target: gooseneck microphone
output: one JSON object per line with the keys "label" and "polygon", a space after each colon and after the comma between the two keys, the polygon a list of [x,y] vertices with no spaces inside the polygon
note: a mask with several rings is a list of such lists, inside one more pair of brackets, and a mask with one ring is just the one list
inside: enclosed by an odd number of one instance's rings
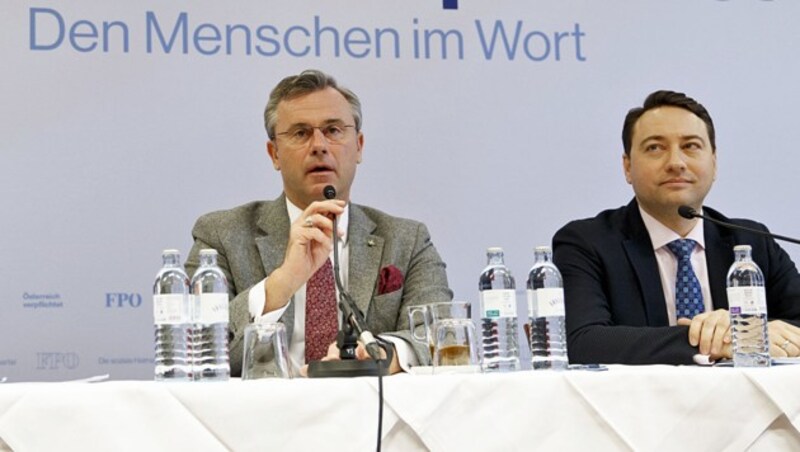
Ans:
{"label": "gooseneck microphone", "polygon": [[683,205],[678,208],[678,212],[681,217],[688,219],[699,218],[719,225],[731,229],[736,229],[745,231],[764,236],[797,244],[800,244],[800,240],[768,232],[726,222],[702,215],[698,213],[691,206]]}
{"label": "gooseneck microphone", "polygon": [[[391,347],[385,347],[386,359],[382,360],[380,353],[381,347],[371,333],[365,329],[366,323],[362,313],[344,288],[340,278],[339,269],[337,216],[332,216],[333,228],[332,237],[334,245],[333,253],[335,282],[339,291],[339,308],[342,313],[342,325],[337,340],[337,344],[340,348],[340,361],[314,361],[308,364],[308,377],[338,377],[377,376],[379,389],[378,424],[376,451],[381,452],[383,411],[384,401],[382,379],[383,375],[388,375],[389,365],[393,358],[393,351]],[[353,359],[355,354],[356,338],[364,345],[367,352],[374,361],[362,361]],[[331,185],[326,185],[323,190],[324,197],[329,200],[336,198],[336,189]]]}
{"label": "gooseneck microphone", "polygon": [[[344,288],[340,278],[339,269],[337,216],[333,216],[333,240],[334,246],[333,253],[335,281],[340,294],[340,299],[339,306],[343,313],[346,321],[351,325],[357,334],[360,342],[364,345],[369,356],[375,360],[381,360],[380,347],[371,332],[365,328],[366,323],[362,314],[350,296]],[[335,199],[336,195],[336,189],[331,185],[326,185],[323,190],[324,197],[327,199]]]}

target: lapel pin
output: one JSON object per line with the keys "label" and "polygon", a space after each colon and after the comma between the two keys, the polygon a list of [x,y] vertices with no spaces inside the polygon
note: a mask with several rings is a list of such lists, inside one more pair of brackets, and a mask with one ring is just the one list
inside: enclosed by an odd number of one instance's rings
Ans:
{"label": "lapel pin", "polygon": [[375,246],[375,240],[370,238],[367,242],[367,245],[371,247],[374,246]]}

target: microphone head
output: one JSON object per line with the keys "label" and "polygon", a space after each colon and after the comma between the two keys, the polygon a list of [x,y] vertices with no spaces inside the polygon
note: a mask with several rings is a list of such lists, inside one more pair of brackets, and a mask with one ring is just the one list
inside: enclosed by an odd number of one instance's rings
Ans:
{"label": "microphone head", "polygon": [[324,187],[323,192],[325,199],[335,199],[336,197],[336,191],[335,187],[331,185],[328,185]]}
{"label": "microphone head", "polygon": [[696,217],[697,215],[696,211],[691,207],[686,205],[683,205],[678,208],[678,212],[681,217],[688,219],[692,219]]}

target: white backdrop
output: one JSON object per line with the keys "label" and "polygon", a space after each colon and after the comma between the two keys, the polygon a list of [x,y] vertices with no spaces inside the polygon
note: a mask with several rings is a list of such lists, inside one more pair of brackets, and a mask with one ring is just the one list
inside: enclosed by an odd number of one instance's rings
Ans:
{"label": "white backdrop", "polygon": [[240,1],[232,3],[86,0],[70,2],[0,1],[0,205],[3,209],[0,248],[0,375],[13,380],[54,380],[108,373],[114,378],[152,378],[152,284],[164,247],[189,252],[193,221],[205,212],[278,196],[281,184],[266,155],[262,113],[269,90],[283,77],[311,67],[329,72],[360,96],[364,107],[365,152],[353,190],[353,201],[426,222],[447,265],[456,298],[474,301],[487,246],[502,246],[520,287],[533,260],[532,247],[549,243],[552,235],[565,222],[627,203],[633,194],[622,176],[620,131],[624,114],[655,89],[682,90],[708,106],[717,126],[719,177],[707,203],[730,215],[760,219],[778,233],[799,235],[800,217],[794,207],[796,107],[800,101],[797,21],[800,3],[789,0],[606,0],[516,1],[440,0]]}

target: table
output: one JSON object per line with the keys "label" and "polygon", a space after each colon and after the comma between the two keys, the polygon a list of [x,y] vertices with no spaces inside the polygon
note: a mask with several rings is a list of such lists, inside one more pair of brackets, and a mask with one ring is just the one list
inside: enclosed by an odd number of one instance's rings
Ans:
{"label": "table", "polygon": [[[778,366],[766,369],[748,369],[658,366],[610,366],[610,371],[522,372],[503,374],[441,375],[400,375],[384,379],[385,400],[383,445],[385,451],[642,450],[710,451],[715,450],[800,450],[800,366]],[[31,451],[70,450],[129,451],[191,450],[196,451],[331,450],[374,451],[377,429],[377,378],[232,381],[221,383],[161,383],[149,381],[113,381],[98,383],[0,383],[0,450]]]}

